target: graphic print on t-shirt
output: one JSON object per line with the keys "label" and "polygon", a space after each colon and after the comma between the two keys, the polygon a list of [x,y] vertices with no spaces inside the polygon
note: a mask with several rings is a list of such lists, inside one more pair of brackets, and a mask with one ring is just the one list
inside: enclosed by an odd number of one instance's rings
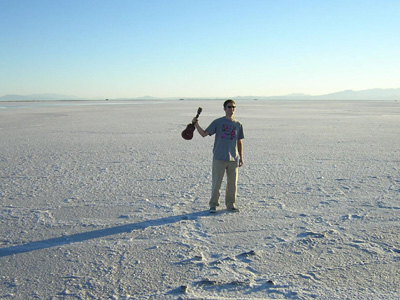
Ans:
{"label": "graphic print on t-shirt", "polygon": [[232,140],[236,139],[237,131],[237,129],[235,125],[231,124],[223,124],[222,127],[222,133],[221,138],[225,139],[229,139]]}

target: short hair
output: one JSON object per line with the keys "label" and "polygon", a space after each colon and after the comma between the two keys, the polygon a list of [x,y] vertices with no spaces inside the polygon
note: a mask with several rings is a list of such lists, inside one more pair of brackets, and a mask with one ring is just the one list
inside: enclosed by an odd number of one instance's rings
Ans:
{"label": "short hair", "polygon": [[223,105],[224,107],[225,109],[229,103],[236,104],[234,100],[230,99],[229,99],[225,101]]}

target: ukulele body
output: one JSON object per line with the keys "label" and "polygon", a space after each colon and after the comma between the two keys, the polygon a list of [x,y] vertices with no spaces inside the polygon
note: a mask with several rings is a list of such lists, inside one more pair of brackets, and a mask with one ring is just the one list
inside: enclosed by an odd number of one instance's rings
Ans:
{"label": "ukulele body", "polygon": [[[193,122],[189,124],[188,124],[185,130],[182,131],[182,137],[186,140],[191,140],[193,138],[193,134],[195,130],[195,126]],[[202,108],[200,107],[199,106],[196,117],[197,119],[202,111]]]}

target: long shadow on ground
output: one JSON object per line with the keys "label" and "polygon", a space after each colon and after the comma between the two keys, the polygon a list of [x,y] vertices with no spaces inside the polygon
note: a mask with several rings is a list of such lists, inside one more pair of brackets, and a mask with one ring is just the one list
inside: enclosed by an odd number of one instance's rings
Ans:
{"label": "long shadow on ground", "polygon": [[153,226],[160,226],[173,223],[176,223],[182,220],[194,220],[201,216],[208,215],[207,211],[194,212],[196,213],[173,216],[152,220],[118,226],[70,235],[39,241],[31,242],[25,244],[3,248],[0,248],[0,257],[1,257],[28,252],[70,244],[113,235],[130,232],[133,230],[142,229]]}

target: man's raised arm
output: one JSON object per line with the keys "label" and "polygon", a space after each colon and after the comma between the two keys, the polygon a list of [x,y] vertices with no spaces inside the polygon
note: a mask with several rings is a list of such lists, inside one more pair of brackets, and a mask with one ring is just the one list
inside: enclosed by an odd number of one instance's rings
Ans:
{"label": "man's raised arm", "polygon": [[198,120],[199,119],[195,118],[192,120],[192,124],[193,122],[195,126],[200,135],[203,137],[209,136],[209,133],[201,128],[198,122]]}

